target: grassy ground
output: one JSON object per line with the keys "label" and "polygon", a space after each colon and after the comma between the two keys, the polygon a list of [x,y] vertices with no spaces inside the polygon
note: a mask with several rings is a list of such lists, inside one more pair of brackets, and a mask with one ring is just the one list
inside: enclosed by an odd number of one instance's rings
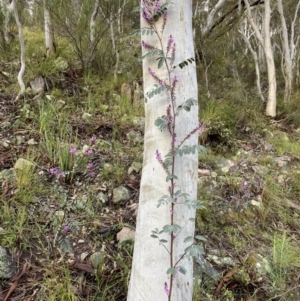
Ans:
{"label": "grassy ground", "polygon": [[[0,62],[10,74],[0,77],[1,96],[0,171],[2,175],[0,197],[0,245],[10,251],[18,264],[18,274],[11,279],[0,281],[0,301],[9,293],[9,300],[98,300],[125,300],[132,255],[132,244],[119,245],[115,235],[125,225],[135,227],[134,212],[138,198],[140,173],[127,174],[132,162],[142,162],[143,144],[132,141],[125,135],[131,130],[140,131],[133,121],[134,116],[143,116],[142,108],[134,109],[130,100],[122,97],[117,101],[113,94],[120,94],[121,78],[116,83],[113,79],[100,80],[96,77],[79,74],[73,67],[64,72],[52,68],[55,63],[46,61],[41,68],[46,71],[45,76],[53,85],[51,90],[36,97],[30,94],[18,102],[13,102],[17,89],[14,77],[17,72],[17,64]],[[196,232],[207,237],[206,251],[218,249],[222,257],[230,257],[234,262],[233,266],[214,266],[221,275],[217,283],[204,276],[195,283],[194,300],[254,300],[299,300],[300,262],[299,251],[300,231],[300,135],[297,129],[297,112],[292,104],[281,111],[279,120],[271,121],[263,117],[261,104],[218,101],[202,99],[201,119],[206,123],[206,136],[200,138],[209,150],[207,155],[200,155],[199,167],[216,173],[207,181],[217,183],[218,190],[211,193],[199,188],[199,197],[206,202],[206,209],[197,213]],[[112,190],[122,184],[130,190],[131,198],[127,203],[117,204],[112,203]],[[234,168],[230,173],[222,174],[215,165],[222,157],[234,161]],[[275,159],[284,155],[289,159],[286,170],[279,168]],[[259,274],[256,266],[262,257],[268,266],[264,274]],[[31,163],[13,170],[15,163],[22,157]],[[253,208],[248,205],[253,200],[260,201],[261,207]],[[248,189],[241,190],[241,182],[248,182]],[[108,197],[108,201],[103,201],[101,192]],[[29,74],[33,73],[33,67],[29,67]],[[256,170],[257,165],[262,172]]]}

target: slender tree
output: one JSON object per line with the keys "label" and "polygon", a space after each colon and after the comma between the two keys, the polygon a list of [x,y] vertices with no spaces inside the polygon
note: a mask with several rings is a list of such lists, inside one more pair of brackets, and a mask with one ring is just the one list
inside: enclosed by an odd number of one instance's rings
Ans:
{"label": "slender tree", "polygon": [[248,0],[245,0],[247,15],[249,21],[255,33],[258,40],[263,47],[266,59],[268,76],[268,95],[266,107],[265,111],[267,116],[276,117],[276,90],[277,86],[276,79],[276,72],[273,51],[271,41],[271,34],[270,25],[271,13],[270,0],[264,0],[264,37],[261,33],[258,26],[254,21],[252,16],[250,4],[249,4]]}
{"label": "slender tree", "polygon": [[25,85],[23,79],[24,74],[26,65],[25,64],[25,45],[23,33],[23,29],[19,19],[19,17],[17,5],[17,0],[13,0],[12,2],[14,13],[15,20],[18,28],[19,40],[21,48],[21,55],[20,59],[21,63],[21,67],[17,78],[18,78],[18,82],[20,87],[20,91],[17,97],[17,99],[18,99],[25,94]]}
{"label": "slender tree", "polygon": [[[163,205],[157,208],[157,201],[175,187],[166,181],[166,176],[162,163],[163,158],[170,150],[171,138],[167,130],[162,131],[154,125],[158,117],[165,115],[170,116],[168,110],[170,103],[170,98],[174,99],[170,87],[176,80],[176,106],[180,107],[183,103],[191,97],[198,100],[196,69],[194,64],[190,64],[183,69],[177,68],[171,70],[164,67],[158,68],[158,62],[156,56],[148,56],[143,62],[143,68],[144,92],[150,92],[155,83],[166,88],[163,92],[148,100],[145,106],[145,112],[146,120],[145,127],[143,168],[141,184],[132,269],[127,301],[150,301],[157,300],[188,301],[192,300],[193,280],[193,264],[192,260],[183,255],[190,244],[183,241],[186,236],[194,236],[194,223],[188,220],[195,217],[195,209],[189,209],[183,204],[176,204],[174,212],[171,205]],[[166,12],[153,24],[157,30],[158,34],[142,35],[143,55],[148,53],[150,48],[164,49],[163,56],[164,58],[169,46],[172,45],[172,51],[176,52],[174,66],[194,56],[193,34],[192,27],[192,0],[172,0]],[[178,189],[189,194],[192,199],[196,199],[197,191],[197,177],[198,155],[197,153],[184,156],[176,156],[176,163],[174,167],[174,173],[178,178],[175,185]],[[176,119],[174,131],[177,142],[184,141],[183,145],[198,145],[197,135],[191,135],[189,139],[185,139],[198,125],[198,106],[192,106],[190,112],[182,112]],[[151,232],[156,228],[160,229],[171,223],[181,225],[182,228],[178,236],[173,233],[167,238],[168,242],[162,247],[156,240],[151,237]],[[186,275],[177,272],[175,278],[165,273],[170,267],[174,267],[182,257],[180,264],[186,268]],[[147,12],[143,10],[141,22],[141,28],[149,27],[150,21],[147,17]],[[144,7],[150,3],[146,0],[142,0],[140,4]],[[164,28],[164,33],[160,39],[161,28]],[[162,57],[158,60],[167,62]],[[169,129],[172,134],[174,129]],[[159,0],[151,3],[159,3]]]}
{"label": "slender tree", "polygon": [[50,0],[44,0],[43,6],[44,14],[44,20],[45,40],[45,44],[46,56],[49,57],[55,55],[56,51],[54,36],[53,26],[52,21],[51,13],[48,7],[50,2]]}

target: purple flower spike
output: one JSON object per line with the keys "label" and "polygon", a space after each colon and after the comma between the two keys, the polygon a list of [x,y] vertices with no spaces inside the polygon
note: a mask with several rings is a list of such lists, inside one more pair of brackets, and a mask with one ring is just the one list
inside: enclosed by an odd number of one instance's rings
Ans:
{"label": "purple flower spike", "polygon": [[201,133],[204,129],[204,123],[203,122],[201,123],[200,124],[198,128],[198,131]]}
{"label": "purple flower spike", "polygon": [[57,175],[58,171],[56,168],[50,168],[50,170],[49,171],[51,175]]}
{"label": "purple flower spike", "polygon": [[87,165],[87,169],[89,169],[93,168],[94,165],[93,162],[89,162]]}
{"label": "purple flower spike", "polygon": [[173,81],[173,83],[177,83],[178,81],[178,76],[174,76]]}
{"label": "purple flower spike", "polygon": [[72,146],[70,148],[70,152],[71,154],[75,154],[77,150],[76,147]]}
{"label": "purple flower spike", "polygon": [[162,162],[162,159],[161,154],[157,149],[156,152],[156,159],[160,162]]}
{"label": "purple flower spike", "polygon": [[170,290],[169,290],[167,282],[165,282],[164,285],[164,290],[167,296],[169,296],[170,292]]}
{"label": "purple flower spike", "polygon": [[93,135],[90,139],[91,142],[93,142],[97,139],[96,135]]}
{"label": "purple flower spike", "polygon": [[89,149],[85,152],[85,155],[89,156],[93,154],[93,150]]}
{"label": "purple flower spike", "polygon": [[154,14],[157,13],[157,12],[160,8],[161,6],[159,2],[161,2],[159,0],[155,0],[154,4],[154,8],[153,11],[154,9]]}
{"label": "purple flower spike", "polygon": [[150,75],[154,77],[155,76],[155,72],[150,68],[149,67],[148,71]]}
{"label": "purple flower spike", "polygon": [[65,225],[62,230],[63,233],[67,233],[69,230],[69,226],[67,225]]}

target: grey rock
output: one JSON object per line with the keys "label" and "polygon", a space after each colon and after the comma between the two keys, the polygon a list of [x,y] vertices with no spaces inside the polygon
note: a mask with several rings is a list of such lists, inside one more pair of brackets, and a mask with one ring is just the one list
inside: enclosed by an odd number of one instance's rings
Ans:
{"label": "grey rock", "polygon": [[9,169],[5,169],[0,172],[0,182],[2,181],[11,180],[15,178],[15,172],[13,168]]}
{"label": "grey rock", "polygon": [[34,163],[26,159],[20,158],[19,158],[15,164],[14,167],[15,170],[28,170],[34,167],[35,165]]}
{"label": "grey rock", "polygon": [[123,227],[123,229],[117,233],[117,241],[121,244],[125,242],[130,241],[130,242],[134,241],[135,235],[135,231],[132,229],[128,227]]}
{"label": "grey rock", "polygon": [[201,278],[202,279],[204,275],[202,274],[204,274],[207,276],[215,282],[216,282],[221,278],[222,274],[223,273],[219,273],[203,256],[204,255],[199,254],[198,256],[194,257],[197,264],[194,265],[194,277],[199,279]]}
{"label": "grey rock", "polygon": [[90,119],[91,119],[93,115],[89,113],[85,112],[84,112],[82,116],[82,119],[85,121],[90,121]]}
{"label": "grey rock", "polygon": [[15,275],[17,269],[15,261],[13,258],[13,256],[9,255],[6,250],[2,247],[0,245],[0,278],[8,279]]}
{"label": "grey rock", "polygon": [[130,194],[128,190],[128,189],[121,185],[113,190],[113,203],[117,204],[118,203],[128,201],[130,198]]}
{"label": "grey rock", "polygon": [[136,143],[141,143],[143,142],[143,138],[140,132],[132,130],[130,131],[126,134],[126,136],[128,140],[133,142]]}
{"label": "grey rock", "polygon": [[234,166],[234,162],[228,159],[222,158],[216,163],[216,164],[219,170],[223,172],[221,173],[228,173],[231,166]]}
{"label": "grey rock", "polygon": [[98,269],[102,267],[104,263],[105,255],[103,252],[97,252],[93,253],[90,257],[90,261],[93,268],[97,270]]}
{"label": "grey rock", "polygon": [[262,176],[262,177],[268,174],[270,170],[268,170],[270,169],[266,167],[261,165],[255,165],[257,166],[252,166],[253,171],[260,176]]}
{"label": "grey rock", "polygon": [[291,158],[288,156],[279,156],[281,157],[274,158],[274,162],[275,161],[277,166],[283,168],[288,166],[291,161]]}
{"label": "grey rock", "polygon": [[44,91],[45,85],[44,78],[41,76],[39,76],[34,79],[30,81],[30,83],[31,89],[34,94],[38,94]]}
{"label": "grey rock", "polygon": [[107,204],[108,203],[108,199],[107,195],[102,192],[99,192],[97,195],[97,199],[100,200],[103,204]]}
{"label": "grey rock", "polygon": [[142,132],[143,134],[145,130],[145,117],[134,117],[133,119],[133,123],[137,126],[138,130]]}
{"label": "grey rock", "polygon": [[138,173],[141,169],[142,167],[142,163],[138,162],[132,162],[131,166],[129,167],[128,172],[129,176],[132,172],[134,172]]}
{"label": "grey rock", "polygon": [[20,135],[18,135],[14,138],[16,138],[16,144],[19,145],[23,144],[25,141],[25,137]]}

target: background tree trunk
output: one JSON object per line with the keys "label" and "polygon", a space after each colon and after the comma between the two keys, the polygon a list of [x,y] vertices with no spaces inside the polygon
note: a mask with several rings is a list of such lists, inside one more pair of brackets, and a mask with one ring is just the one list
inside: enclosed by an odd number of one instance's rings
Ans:
{"label": "background tree trunk", "polygon": [[23,80],[23,76],[25,71],[25,44],[24,39],[22,26],[19,20],[19,16],[17,6],[17,1],[15,0],[12,1],[13,7],[15,20],[18,28],[19,38],[19,40],[21,48],[21,60],[20,58],[21,64],[21,68],[18,74],[18,82],[20,87],[20,91],[17,97],[17,99],[18,99],[25,94],[25,85]]}
{"label": "background tree trunk", "polygon": [[[150,237],[151,231],[157,228],[161,229],[165,225],[170,224],[170,206],[157,207],[157,202],[163,195],[168,194],[168,187],[170,182],[166,182],[166,175],[162,167],[155,157],[156,150],[162,153],[163,158],[171,149],[171,142],[169,134],[165,131],[161,131],[153,124],[158,117],[166,114],[166,107],[170,104],[165,91],[149,100],[145,105],[146,122],[145,127],[143,172],[141,181],[139,205],[132,269],[127,301],[158,301],[169,300],[164,291],[164,284],[169,278],[166,272],[170,267],[170,258],[166,250],[154,239]],[[193,34],[192,29],[192,1],[173,0],[168,9],[168,19],[163,39],[164,49],[171,34],[174,38],[177,48],[176,52],[175,65],[189,58],[194,57]],[[197,178],[198,154],[176,157],[175,173],[178,177],[178,185],[182,192],[189,193],[192,199],[197,199]],[[177,106],[181,104],[190,97],[198,99],[196,69],[194,65],[190,65],[183,69],[176,68],[174,73],[180,77],[177,84],[176,95]],[[183,243],[185,236],[194,236],[194,222],[188,222],[189,218],[195,217],[195,210],[189,209],[184,205],[177,205],[174,214],[175,223],[184,228],[175,242],[174,263],[189,245]],[[177,273],[173,288],[172,301],[192,301],[193,281],[193,260],[184,259],[181,265],[187,269],[187,275]],[[182,141],[188,133],[198,126],[198,107],[192,107],[190,112],[182,112],[178,118],[176,124],[177,142]],[[160,79],[167,80],[168,74],[164,67],[157,69],[157,59],[153,57],[143,61],[144,92],[147,92],[153,88],[153,84],[158,83],[148,74],[148,67],[152,68]],[[160,48],[162,48],[155,34],[142,36],[144,41]],[[198,135],[193,135],[185,143],[189,145],[198,145]],[[148,26],[142,19],[141,28]],[[160,29],[162,19],[156,23]],[[169,242],[171,237],[166,237]]]}
{"label": "background tree trunk", "polygon": [[48,8],[49,2],[49,0],[44,0],[43,6],[44,12],[44,19],[45,39],[45,43],[46,57],[50,57],[55,55],[56,54],[56,50],[54,36],[53,26],[52,21],[51,14]]}

